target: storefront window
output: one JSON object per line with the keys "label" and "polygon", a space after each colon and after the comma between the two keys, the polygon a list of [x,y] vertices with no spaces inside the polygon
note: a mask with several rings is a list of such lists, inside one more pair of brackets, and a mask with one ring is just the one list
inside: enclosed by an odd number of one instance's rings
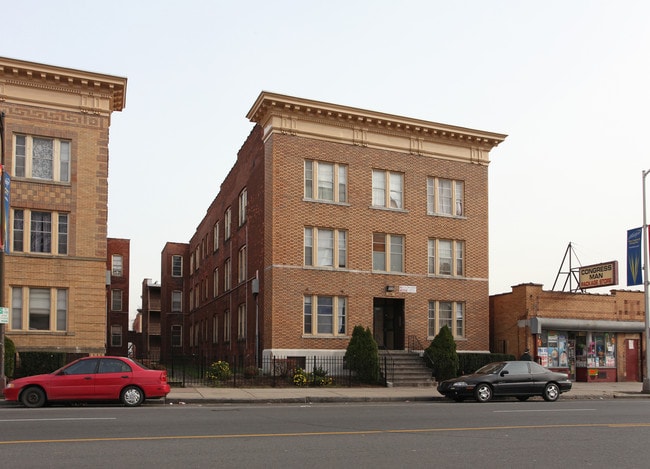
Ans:
{"label": "storefront window", "polygon": [[592,333],[588,348],[587,363],[587,367],[605,367],[612,368],[616,366],[615,357],[615,337],[613,333]]}
{"label": "storefront window", "polygon": [[552,368],[565,368],[569,366],[568,359],[569,355],[568,346],[568,336],[566,332],[550,331],[543,331],[539,338],[537,354],[540,364],[545,367]]}

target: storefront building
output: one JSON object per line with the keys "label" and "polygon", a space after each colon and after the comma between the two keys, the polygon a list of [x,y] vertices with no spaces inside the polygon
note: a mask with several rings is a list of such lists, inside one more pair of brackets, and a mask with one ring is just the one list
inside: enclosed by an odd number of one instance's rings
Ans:
{"label": "storefront building", "polygon": [[544,291],[541,284],[522,284],[512,287],[512,293],[494,295],[490,297],[491,350],[520,356],[528,347],[534,360],[550,369],[568,373],[572,380],[583,382],[642,381],[643,359],[645,355],[643,337],[645,321],[644,293],[636,291],[613,290],[608,294],[591,294]]}

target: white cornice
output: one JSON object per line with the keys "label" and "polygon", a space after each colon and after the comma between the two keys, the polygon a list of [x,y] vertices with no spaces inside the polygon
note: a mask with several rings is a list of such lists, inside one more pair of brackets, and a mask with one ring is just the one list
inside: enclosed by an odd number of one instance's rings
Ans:
{"label": "white cornice", "polygon": [[507,135],[465,128],[327,103],[266,92],[262,92],[247,115],[248,119],[263,126],[265,139],[275,132],[370,147],[421,155],[455,159],[487,164],[489,151],[503,141]]}

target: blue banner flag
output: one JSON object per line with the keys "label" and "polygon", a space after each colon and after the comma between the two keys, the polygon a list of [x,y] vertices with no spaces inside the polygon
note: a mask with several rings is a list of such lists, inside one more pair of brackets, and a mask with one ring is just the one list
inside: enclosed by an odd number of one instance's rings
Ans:
{"label": "blue banner flag", "polygon": [[627,231],[627,285],[630,286],[639,285],[643,284],[642,265],[642,248],[641,244],[642,240],[642,228],[632,229]]}

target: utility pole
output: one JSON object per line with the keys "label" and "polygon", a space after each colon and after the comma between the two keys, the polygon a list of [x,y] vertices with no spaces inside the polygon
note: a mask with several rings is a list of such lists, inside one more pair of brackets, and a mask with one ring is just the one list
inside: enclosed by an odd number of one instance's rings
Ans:
{"label": "utility pole", "polygon": [[[4,296],[4,287],[5,271],[4,260],[5,244],[9,242],[6,235],[8,231],[5,222],[5,217],[9,214],[5,214],[5,170],[4,166],[5,160],[5,137],[4,132],[5,128],[4,123],[5,112],[0,112],[0,232],[0,237],[2,240],[2,245],[0,251],[0,307],[4,307],[5,300]],[[0,321],[0,394],[4,394],[4,390],[6,386],[5,365],[5,326],[4,322]]]}
{"label": "utility pole", "polygon": [[650,172],[650,170],[642,171],[643,194],[643,227],[642,231],[643,241],[643,278],[645,306],[645,355],[646,365],[644,374],[642,391],[645,393],[650,393],[650,294],[649,290],[650,282],[648,276],[649,272],[648,261],[648,228],[646,214],[646,177]]}

